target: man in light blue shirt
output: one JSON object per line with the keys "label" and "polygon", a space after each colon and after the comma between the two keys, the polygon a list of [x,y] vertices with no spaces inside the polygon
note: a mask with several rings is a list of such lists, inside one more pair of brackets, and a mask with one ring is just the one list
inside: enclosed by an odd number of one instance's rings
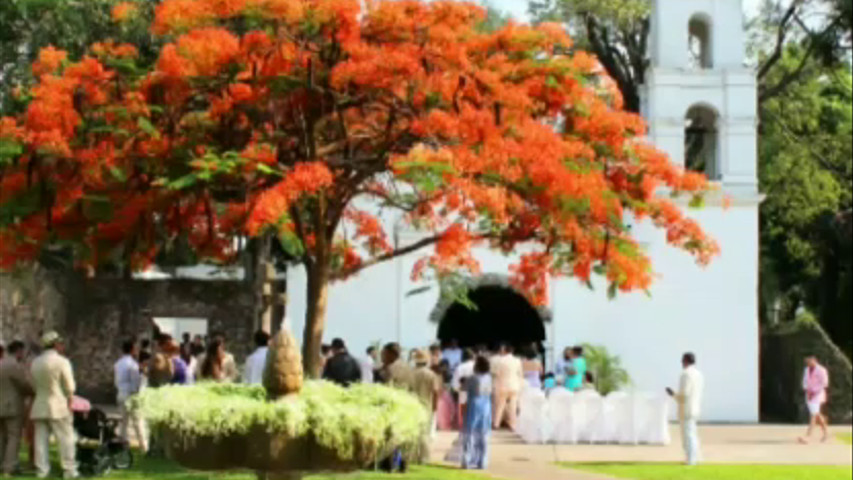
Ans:
{"label": "man in light blue shirt", "polygon": [[569,373],[567,377],[566,385],[569,390],[575,392],[582,389],[587,370],[587,364],[585,359],[583,356],[583,347],[577,346],[572,348],[572,357],[571,364],[569,368]]}
{"label": "man in light blue shirt", "polygon": [[463,362],[463,352],[459,345],[459,342],[455,339],[451,339],[442,353],[442,359],[448,361],[450,372],[454,372],[458,366]]}
{"label": "man in light blue shirt", "polygon": [[121,420],[119,427],[120,437],[129,444],[129,430],[133,428],[139,447],[143,452],[147,452],[149,447],[148,442],[147,429],[144,419],[138,411],[128,405],[128,400],[139,393],[142,388],[142,376],[138,362],[139,354],[138,346],[134,340],[123,341],[122,348],[123,356],[114,366],[114,376],[117,393],[117,402],[120,410]]}

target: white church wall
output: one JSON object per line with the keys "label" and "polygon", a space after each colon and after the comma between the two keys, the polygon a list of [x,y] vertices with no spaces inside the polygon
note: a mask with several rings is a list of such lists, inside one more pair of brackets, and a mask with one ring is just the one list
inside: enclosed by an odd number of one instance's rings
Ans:
{"label": "white church wall", "polygon": [[661,392],[666,386],[677,386],[681,355],[688,350],[696,353],[707,384],[704,419],[708,421],[753,422],[758,420],[758,388],[757,265],[757,210],[754,205],[728,209],[712,208],[691,212],[720,244],[723,252],[707,268],[698,267],[690,256],[665,244],[662,232],[656,231],[649,225],[641,224],[634,228],[638,238],[647,240],[654,267],[659,276],[651,289],[651,297],[641,293],[624,294],[611,301],[605,297],[606,286],[600,283],[594,292],[570,278],[557,281],[553,303],[555,326],[554,345],[558,354],[564,346],[580,343],[604,344],[612,353],[621,356],[639,391]]}

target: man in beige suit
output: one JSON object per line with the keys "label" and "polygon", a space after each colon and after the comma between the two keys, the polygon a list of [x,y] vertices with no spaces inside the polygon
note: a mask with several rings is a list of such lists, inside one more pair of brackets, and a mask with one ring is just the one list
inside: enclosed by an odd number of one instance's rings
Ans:
{"label": "man in beige suit", "polygon": [[45,351],[33,361],[31,371],[35,392],[31,415],[35,428],[35,461],[38,478],[46,478],[50,472],[49,449],[49,439],[52,432],[58,442],[64,478],[78,478],[75,456],[75,444],[73,428],[73,419],[70,405],[76,388],[71,363],[63,356],[64,346],[61,337],[55,332],[47,332],[41,340]]}
{"label": "man in beige suit", "polygon": [[514,356],[509,344],[504,343],[500,345],[499,353],[491,361],[491,372],[493,376],[494,387],[493,400],[493,427],[496,431],[502,427],[505,418],[510,429],[514,430],[516,426],[519,396],[524,383],[523,374],[523,367],[520,359]]}
{"label": "man in beige suit", "polygon": [[18,456],[21,437],[26,417],[26,400],[33,396],[33,389],[23,362],[26,352],[26,348],[22,342],[16,341],[9,344],[8,353],[0,362],[0,473],[8,476],[16,473],[18,465]]}

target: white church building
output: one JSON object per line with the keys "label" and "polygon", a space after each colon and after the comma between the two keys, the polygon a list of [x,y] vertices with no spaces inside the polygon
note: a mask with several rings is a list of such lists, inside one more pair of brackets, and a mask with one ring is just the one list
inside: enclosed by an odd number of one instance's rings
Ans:
{"label": "white church building", "polygon": [[[703,420],[719,422],[757,422],[759,417],[758,234],[757,144],[756,81],[754,71],[745,64],[745,41],[741,0],[654,0],[650,44],[651,64],[643,90],[643,109],[650,128],[650,140],[677,162],[685,162],[689,168],[703,169],[720,188],[708,197],[704,208],[687,210],[719,244],[722,252],[708,267],[698,267],[691,256],[666,244],[665,233],[644,222],[633,226],[634,235],[647,247],[658,276],[648,296],[643,293],[621,294],[610,301],[603,283],[592,290],[571,278],[550,281],[550,303],[527,319],[505,318],[523,310],[507,283],[509,268],[518,259],[485,249],[474,251],[484,275],[471,280],[473,301],[493,302],[503,293],[506,301],[480,307],[494,316],[495,329],[486,321],[466,332],[488,338],[509,322],[533,322],[519,329],[538,336],[547,353],[548,370],[565,347],[585,343],[603,346],[621,358],[637,391],[662,392],[666,386],[677,386],[681,354],[693,350],[707,381]],[[325,342],[341,336],[354,354],[362,354],[368,346],[380,342],[398,342],[405,348],[421,348],[459,332],[453,322],[471,321],[459,307],[440,303],[438,286],[411,281],[410,273],[421,252],[372,267],[345,282],[335,284],[330,292]],[[299,269],[288,269],[288,314],[295,332],[303,331],[305,309],[305,273]],[[394,240],[401,247],[419,239],[419,233],[392,226]]]}

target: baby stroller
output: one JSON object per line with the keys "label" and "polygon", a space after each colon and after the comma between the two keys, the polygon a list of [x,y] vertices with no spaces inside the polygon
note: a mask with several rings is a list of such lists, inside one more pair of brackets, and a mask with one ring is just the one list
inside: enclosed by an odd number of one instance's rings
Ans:
{"label": "baby stroller", "polygon": [[116,433],[118,421],[109,419],[102,410],[94,408],[87,411],[74,409],[74,426],[77,436],[77,459],[81,473],[88,476],[100,476],[108,474],[112,469],[122,470],[131,468],[133,464],[133,455],[128,445]]}

